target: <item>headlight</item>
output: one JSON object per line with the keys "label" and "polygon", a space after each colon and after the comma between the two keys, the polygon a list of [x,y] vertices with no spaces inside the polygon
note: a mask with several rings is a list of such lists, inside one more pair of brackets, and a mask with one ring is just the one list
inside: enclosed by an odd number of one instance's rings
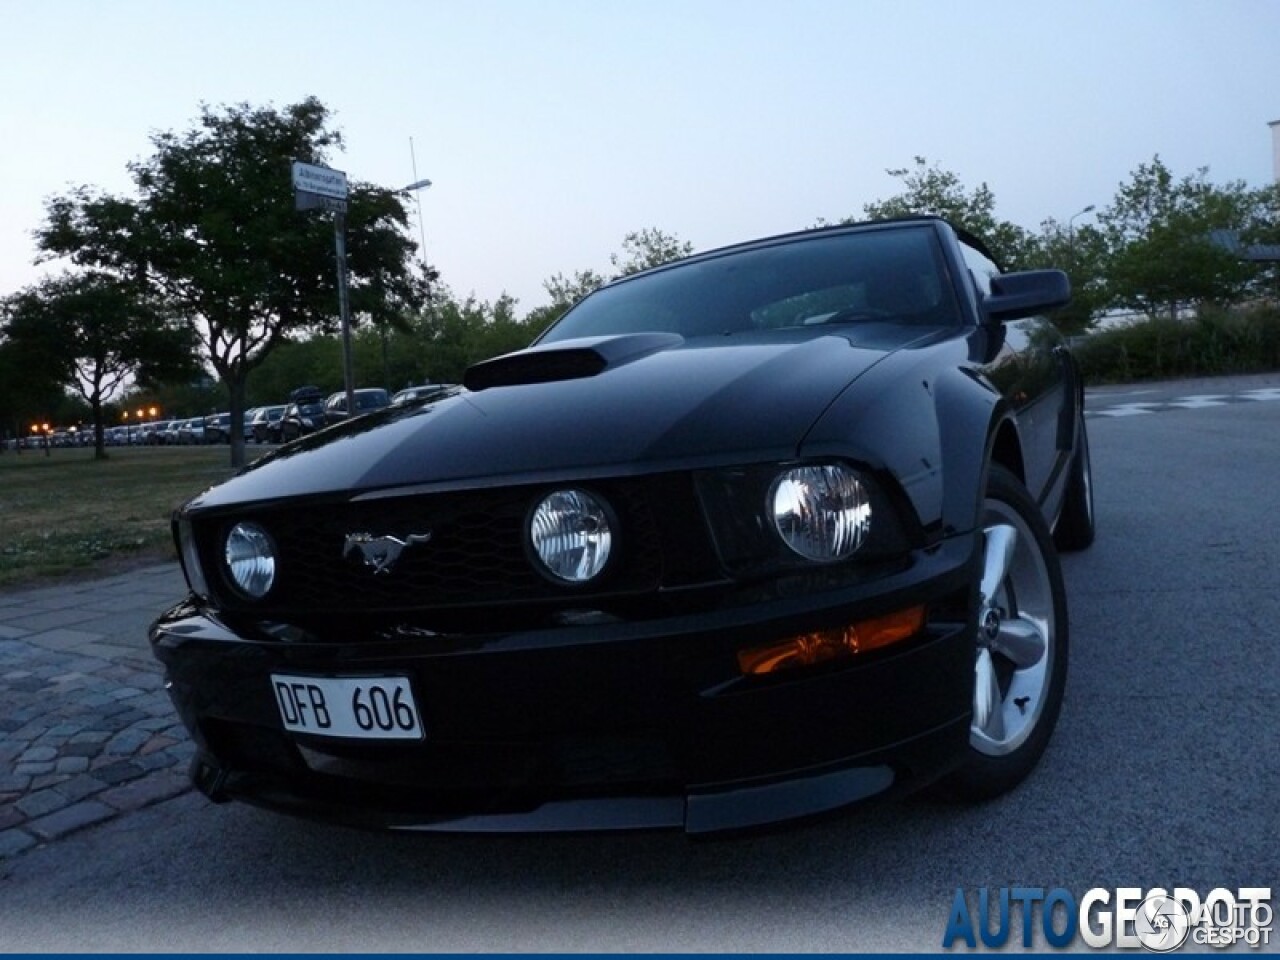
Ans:
{"label": "headlight", "polygon": [[254,523],[238,523],[231,530],[227,537],[225,545],[225,562],[234,585],[244,594],[253,599],[261,599],[271,588],[274,582],[275,568],[274,545],[264,529]]}
{"label": "headlight", "polygon": [[580,490],[571,489],[553,492],[541,501],[531,515],[529,523],[530,543],[545,572],[555,579],[567,583],[584,583],[599,575],[607,565],[612,547],[613,533],[608,511],[593,495]]}
{"label": "headlight", "polygon": [[770,514],[777,532],[789,548],[804,558],[819,562],[837,561],[852,555],[865,541],[870,529],[872,511],[868,491],[853,469],[839,464],[794,467],[783,472],[774,483],[771,494]]}

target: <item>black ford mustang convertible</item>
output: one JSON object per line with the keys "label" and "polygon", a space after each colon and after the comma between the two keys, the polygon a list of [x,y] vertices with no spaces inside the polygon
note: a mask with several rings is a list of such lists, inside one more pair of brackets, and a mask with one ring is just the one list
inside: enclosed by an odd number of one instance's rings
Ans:
{"label": "black ford mustang convertible", "polygon": [[176,706],[198,745],[192,778],[207,795],[343,822],[398,828],[501,831],[678,827],[696,834],[827,812],[862,799],[936,782],[960,797],[989,798],[1018,784],[1042,755],[1060,710],[1068,662],[1068,618],[1056,549],[1087,547],[1093,537],[1091,482],[1079,373],[1062,340],[1040,314],[1069,300],[1067,277],[1056,270],[1002,274],[978,241],[933,218],[813,230],[712,251],[617,281],[585,298],[525,350],[472,366],[460,386],[337,425],[284,447],[182,507],[173,525],[191,595],[157,621],[150,634]]}

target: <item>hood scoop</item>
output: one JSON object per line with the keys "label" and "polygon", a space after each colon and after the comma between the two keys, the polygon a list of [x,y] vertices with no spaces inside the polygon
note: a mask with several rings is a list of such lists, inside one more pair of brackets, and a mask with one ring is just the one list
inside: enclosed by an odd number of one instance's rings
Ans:
{"label": "hood scoop", "polygon": [[463,386],[472,391],[479,391],[493,387],[540,383],[587,378],[659,351],[679,346],[685,341],[680,335],[672,333],[639,333],[561,341],[501,356],[469,367],[463,376]]}

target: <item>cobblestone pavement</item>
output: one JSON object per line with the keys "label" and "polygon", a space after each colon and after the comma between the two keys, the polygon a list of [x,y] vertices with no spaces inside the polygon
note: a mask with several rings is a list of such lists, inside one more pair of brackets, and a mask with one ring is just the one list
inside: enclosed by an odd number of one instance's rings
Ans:
{"label": "cobblestone pavement", "polygon": [[145,632],[153,619],[185,594],[185,586],[177,564],[164,564],[104,579],[0,592],[0,860],[82,828],[188,791],[187,766],[194,749],[163,687],[162,670],[151,654]]}

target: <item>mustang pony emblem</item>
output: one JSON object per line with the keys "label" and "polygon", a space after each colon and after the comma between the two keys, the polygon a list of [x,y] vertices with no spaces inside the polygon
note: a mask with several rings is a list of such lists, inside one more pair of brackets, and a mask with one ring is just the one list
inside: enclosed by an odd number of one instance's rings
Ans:
{"label": "mustang pony emblem", "polygon": [[381,536],[375,537],[366,532],[347,534],[344,541],[343,557],[347,558],[357,553],[364,566],[373,570],[374,574],[389,573],[405,548],[412,545],[427,543],[433,538],[430,532],[423,534],[410,534],[403,540],[393,536]]}

